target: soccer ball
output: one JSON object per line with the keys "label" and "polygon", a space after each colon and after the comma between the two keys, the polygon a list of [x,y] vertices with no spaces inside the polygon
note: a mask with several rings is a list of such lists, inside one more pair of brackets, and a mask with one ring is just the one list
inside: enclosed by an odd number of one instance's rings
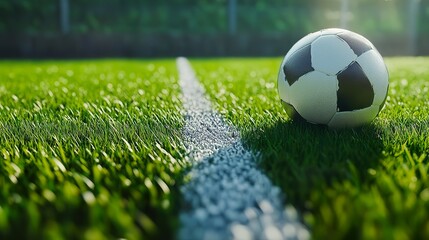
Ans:
{"label": "soccer ball", "polygon": [[302,38],[288,51],[281,65],[278,77],[278,92],[287,114],[294,120],[303,120],[316,124],[327,125],[334,128],[353,127],[364,125],[372,121],[378,114],[384,105],[387,96],[388,86],[388,72],[382,57],[371,42],[359,34],[344,29],[332,28],[312,33]]}

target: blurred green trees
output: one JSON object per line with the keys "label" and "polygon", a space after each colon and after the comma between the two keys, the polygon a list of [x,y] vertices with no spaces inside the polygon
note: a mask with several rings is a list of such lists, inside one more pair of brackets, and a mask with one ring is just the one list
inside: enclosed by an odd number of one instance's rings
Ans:
{"label": "blurred green trees", "polygon": [[[69,11],[70,31],[77,34],[93,32],[100,33],[158,33],[181,34],[212,34],[228,32],[227,0],[129,0],[125,1],[117,0],[74,0],[69,3],[70,7]],[[237,25],[237,33],[278,33],[291,32],[298,34],[338,25],[340,12],[340,0],[317,1],[313,0],[238,0],[236,13]],[[59,13],[59,0],[22,0],[18,1],[6,0],[0,2],[0,33],[27,34],[55,34],[60,32]],[[410,0],[361,0],[359,1],[349,1],[349,25],[352,29],[370,34],[384,33],[395,34],[406,31],[408,15],[407,6]],[[427,23],[429,19],[429,0],[422,0],[419,17],[419,32],[427,33],[429,29]]]}
{"label": "blurred green trees", "polygon": [[[126,0],[1,0],[0,5],[0,57],[72,57],[125,56],[171,56],[184,55],[207,56],[230,55],[272,55],[288,49],[297,40],[308,33],[324,28],[345,26],[351,30],[363,34],[376,44],[384,55],[422,55],[429,54],[429,24],[429,0],[300,0]],[[346,1],[348,8],[341,7]]]}

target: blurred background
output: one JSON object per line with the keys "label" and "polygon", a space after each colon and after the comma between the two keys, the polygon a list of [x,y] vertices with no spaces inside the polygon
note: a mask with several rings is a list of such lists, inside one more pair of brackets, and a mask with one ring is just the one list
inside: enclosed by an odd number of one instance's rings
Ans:
{"label": "blurred background", "polygon": [[383,55],[429,55],[429,0],[255,0],[86,0],[0,0],[0,58],[74,58],[97,57],[132,57],[209,56],[281,56],[299,39],[310,32],[329,27],[343,27],[359,33],[371,40]]}

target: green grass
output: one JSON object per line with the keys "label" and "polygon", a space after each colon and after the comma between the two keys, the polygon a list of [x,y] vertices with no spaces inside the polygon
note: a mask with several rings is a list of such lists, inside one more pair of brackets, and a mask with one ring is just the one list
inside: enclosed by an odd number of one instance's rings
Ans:
{"label": "green grass", "polygon": [[182,157],[181,132],[183,121],[180,112],[181,104],[178,98],[180,91],[177,82],[177,72],[174,60],[134,61],[105,60],[101,61],[62,61],[58,62],[0,61],[0,239],[71,239],[112,239],[123,238],[134,239],[159,238],[166,239],[173,238],[176,226],[179,197],[178,190],[182,169],[187,166]]}
{"label": "green grass", "polygon": [[[22,238],[39,239],[77,238],[82,239],[106,239],[125,238],[134,239],[174,239],[180,195],[178,189],[182,182],[183,169],[189,166],[184,162],[181,134],[183,122],[174,60],[139,61],[119,60],[92,61],[0,61],[0,239]],[[281,58],[235,59],[195,60],[191,62],[218,110],[240,129],[247,146],[262,153],[260,165],[269,176],[287,195],[286,202],[295,205],[303,214],[304,221],[310,226],[315,239],[338,239],[353,238],[376,239],[425,239],[429,238],[429,112],[429,58],[394,58],[386,60],[390,73],[390,89],[385,108],[371,125],[355,129],[333,130],[323,127],[291,122],[282,108],[277,94],[276,77]]]}
{"label": "green grass", "polygon": [[333,130],[323,127],[292,122],[283,110],[277,92],[276,80],[281,58],[269,59],[235,59],[197,60],[191,61],[217,109],[239,128],[248,147],[262,152],[261,166],[275,184],[279,185],[286,194],[287,202],[297,207],[303,214],[305,223],[310,226],[314,239],[429,239],[429,156],[429,58],[392,58],[386,60],[390,74],[390,84],[389,95],[384,109],[370,125],[355,129]]}

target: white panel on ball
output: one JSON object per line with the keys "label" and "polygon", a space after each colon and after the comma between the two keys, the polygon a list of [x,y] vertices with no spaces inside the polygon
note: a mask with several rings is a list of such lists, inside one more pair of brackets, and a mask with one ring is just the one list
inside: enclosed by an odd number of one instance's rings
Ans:
{"label": "white panel on ball", "polygon": [[335,35],[327,35],[320,37],[313,42],[311,48],[311,59],[313,68],[329,75],[335,75],[340,71],[344,69],[353,61],[358,57],[356,55],[346,42]]}
{"label": "white panel on ball", "polygon": [[388,74],[387,69],[381,56],[376,50],[371,50],[364,53],[360,56],[356,60],[361,67],[365,74],[368,78],[374,90],[374,99],[373,104],[379,105],[382,103],[386,96],[388,88]]}
{"label": "white panel on ball", "polygon": [[338,112],[334,114],[334,116],[328,124],[329,127],[336,128],[354,127],[364,125],[362,124],[370,123],[377,115],[379,111],[379,106],[377,105],[373,105],[369,107],[364,109],[344,112]]}
{"label": "white panel on ball", "polygon": [[347,30],[338,28],[330,28],[326,29],[322,29],[321,31],[323,35],[333,34],[332,35],[338,34],[344,32],[348,32]]}
{"label": "white panel on ball", "polygon": [[295,108],[298,113],[305,119],[310,122],[318,124],[327,124],[335,113],[337,108],[337,97],[338,82],[336,76],[329,76],[323,73],[317,71],[313,71],[302,76],[291,86],[290,93],[290,102]]}
{"label": "white panel on ball", "polygon": [[290,87],[288,83],[285,79],[285,75],[282,70],[280,72],[279,70],[278,83],[278,93],[281,99],[286,102],[289,103],[290,101],[289,95]]}
{"label": "white panel on ball", "polygon": [[320,31],[317,32],[311,33],[307,35],[294,44],[291,48],[287,53],[282,63],[282,67],[284,62],[284,60],[289,58],[292,54],[303,47],[304,47],[310,44],[317,38],[322,35]]}

